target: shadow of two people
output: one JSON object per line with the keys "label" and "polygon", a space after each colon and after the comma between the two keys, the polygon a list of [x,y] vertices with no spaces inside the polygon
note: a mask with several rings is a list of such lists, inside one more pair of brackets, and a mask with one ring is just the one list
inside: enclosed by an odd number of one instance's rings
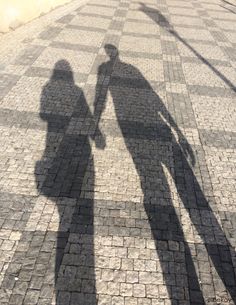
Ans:
{"label": "shadow of two people", "polygon": [[[138,69],[131,65],[121,61],[117,48],[112,45],[106,45],[105,50],[110,60],[100,65],[98,72],[93,115],[90,110],[82,90],[75,85],[71,68],[68,62],[61,60],[55,66],[51,78],[42,91],[40,117],[47,122],[48,127],[45,150],[41,161],[37,164],[35,172],[39,193],[56,201],[60,220],[57,239],[57,246],[55,276],[57,295],[57,304],[63,304],[63,298],[60,291],[79,291],[77,304],[97,304],[96,295],[94,255],[93,243],[94,235],[94,201],[93,197],[94,175],[94,167],[89,138],[96,142],[96,146],[101,149],[105,149],[105,140],[98,127],[100,119],[105,107],[107,92],[111,94],[118,123],[127,148],[132,158],[137,172],[139,176],[144,197],[144,206],[156,246],[156,251],[159,257],[165,284],[172,304],[181,304],[189,298],[191,304],[205,304],[188,242],[186,242],[178,214],[171,199],[169,185],[163,167],[163,163],[167,167],[175,182],[176,188],[190,219],[195,226],[220,277],[235,303],[235,277],[230,254],[230,245],[226,239],[224,244],[218,245],[209,243],[201,226],[201,213],[192,213],[192,209],[210,214],[211,223],[208,229],[225,236],[199,184],[189,163],[195,165],[195,159],[193,151],[159,96],[153,89]],[[70,246],[70,234],[73,234],[79,249],[72,263],[78,269],[75,276],[66,276],[64,267],[67,263],[66,259]],[[78,130],[75,134],[70,132],[69,125],[73,119],[82,122],[89,121],[94,132],[89,135]],[[172,241],[177,242],[178,246],[175,250],[174,256],[170,257],[170,249],[161,246],[163,241],[168,243]],[[84,199],[82,194],[83,186],[89,180],[91,199]],[[83,239],[85,235],[90,237],[89,247],[84,249]],[[66,205],[69,198],[75,199],[75,203],[72,207]],[[110,79],[108,84],[103,83],[104,75]],[[64,217],[67,209],[71,209],[69,218]],[[182,264],[184,270],[178,273],[178,264]],[[178,140],[173,136],[172,129],[177,134]],[[174,274],[170,269],[170,263],[174,268]],[[199,220],[192,218],[199,214]],[[64,206],[59,198],[64,198]],[[222,254],[225,258],[222,263]],[[165,198],[163,202],[163,193]]]}

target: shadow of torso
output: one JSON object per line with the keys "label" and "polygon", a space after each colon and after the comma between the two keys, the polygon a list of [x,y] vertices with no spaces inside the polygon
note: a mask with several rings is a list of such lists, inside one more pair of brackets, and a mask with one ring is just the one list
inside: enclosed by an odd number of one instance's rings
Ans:
{"label": "shadow of torso", "polygon": [[168,185],[163,170],[162,163],[170,169],[171,163],[171,142],[173,138],[170,126],[163,118],[163,113],[165,112],[164,117],[168,117],[168,112],[163,102],[138,69],[131,65],[123,62],[118,58],[114,61],[109,61],[101,65],[99,69],[99,74],[104,74],[106,73],[110,75],[109,90],[111,94],[118,123],[125,141],[127,148],[130,153],[135,165],[138,174],[140,178],[141,185],[144,195],[144,203],[147,209],[149,204],[160,205],[170,205],[170,200],[163,200],[163,192],[169,193]]}

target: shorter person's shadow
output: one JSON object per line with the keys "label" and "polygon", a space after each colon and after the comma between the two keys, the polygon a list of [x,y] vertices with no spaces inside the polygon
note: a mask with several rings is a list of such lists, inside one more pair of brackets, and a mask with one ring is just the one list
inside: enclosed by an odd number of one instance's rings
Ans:
{"label": "shorter person's shadow", "polygon": [[[82,90],[75,84],[72,70],[69,63],[63,59],[56,63],[50,80],[44,87],[41,94],[40,115],[41,119],[47,122],[47,131],[45,149],[41,160],[36,163],[35,176],[39,193],[55,202],[59,216],[59,224],[57,233],[55,265],[51,268],[55,279],[56,305],[64,305],[69,296],[73,292],[74,304],[88,304],[93,305],[97,304],[94,266],[93,223],[93,199],[94,173],[93,159],[89,139],[94,140],[97,148],[101,149],[105,148],[105,141],[97,127]],[[85,132],[75,128],[70,132],[69,126],[73,120],[80,123],[86,120],[91,123],[91,130],[95,130],[90,136]],[[82,185],[89,184],[90,199],[81,199]],[[88,181],[84,181],[85,173]],[[89,173],[86,171],[89,166]]]}

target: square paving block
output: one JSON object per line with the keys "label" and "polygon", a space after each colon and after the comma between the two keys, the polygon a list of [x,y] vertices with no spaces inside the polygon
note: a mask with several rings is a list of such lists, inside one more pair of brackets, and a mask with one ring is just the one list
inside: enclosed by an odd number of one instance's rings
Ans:
{"label": "square paving block", "polygon": [[161,41],[157,39],[150,39],[143,37],[137,38],[139,37],[135,37],[123,35],[120,40],[120,44],[119,49],[123,51],[129,51],[146,53],[148,54],[149,53],[160,54],[162,53],[161,46]]}
{"label": "square paving block", "polygon": [[81,52],[78,45],[78,51],[66,49],[52,48],[48,47],[36,61],[35,60],[34,66],[37,67],[47,68],[53,70],[55,63],[63,59],[67,61],[70,65],[73,72],[88,73],[89,73],[96,56],[96,54],[88,52],[82,51]]}
{"label": "square paving block", "polygon": [[55,41],[63,42],[65,43],[78,44],[91,46],[100,47],[103,40],[103,33],[93,31],[89,31],[73,29],[66,28],[56,37]]}
{"label": "square paving block", "polygon": [[112,20],[108,20],[110,19],[100,17],[90,16],[80,15],[82,16],[76,16],[72,21],[70,24],[72,25],[81,26],[86,26],[88,27],[92,26],[94,28],[104,29],[108,29],[109,25],[111,21]]}

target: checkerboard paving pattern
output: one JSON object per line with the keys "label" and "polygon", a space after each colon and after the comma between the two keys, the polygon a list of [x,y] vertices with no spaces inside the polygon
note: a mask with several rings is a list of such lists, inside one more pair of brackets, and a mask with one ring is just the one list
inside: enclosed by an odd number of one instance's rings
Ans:
{"label": "checkerboard paving pattern", "polygon": [[[85,3],[75,0],[69,11],[69,4],[60,9],[60,15],[43,25],[43,17],[25,26],[19,35],[21,42],[15,42],[15,51],[12,57],[0,55],[0,148],[1,155],[0,174],[0,305],[23,305],[145,305],[236,304],[236,126],[235,86],[236,82],[236,7],[234,1],[214,0],[142,0],[89,0]],[[13,33],[0,37],[0,42],[12,41]]]}

